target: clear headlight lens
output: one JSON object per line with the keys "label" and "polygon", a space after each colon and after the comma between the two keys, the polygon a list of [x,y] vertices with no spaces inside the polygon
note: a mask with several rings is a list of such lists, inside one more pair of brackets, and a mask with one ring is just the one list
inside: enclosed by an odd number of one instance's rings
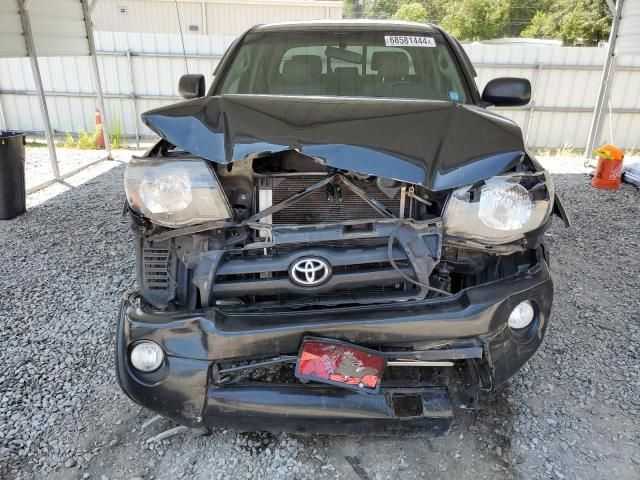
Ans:
{"label": "clear headlight lens", "polygon": [[519,184],[506,182],[497,181],[490,179],[480,193],[480,205],[478,211],[478,216],[482,222],[488,227],[494,228],[497,230],[517,230],[525,226],[531,217],[533,210],[533,204],[526,188]]}
{"label": "clear headlight lens", "polygon": [[161,176],[153,175],[145,175],[142,180],[138,189],[141,201],[146,205],[150,212],[155,214],[172,212],[186,209],[192,201],[192,196],[191,192],[192,184],[186,172],[182,171],[171,175],[165,175]]}
{"label": "clear headlight lens", "polygon": [[485,181],[482,185],[475,187],[469,186],[461,188],[453,192],[445,209],[444,216],[444,228],[447,235],[488,243],[498,244],[511,242],[519,238],[524,234],[541,226],[548,218],[552,210],[553,188],[552,183],[545,175],[525,174],[515,174],[493,177]]}
{"label": "clear headlight lens", "polygon": [[133,209],[157,224],[168,227],[176,227],[232,218],[232,213],[214,171],[204,160],[196,159],[169,160],[150,158],[133,158],[128,164],[125,174],[125,189],[129,205]]}

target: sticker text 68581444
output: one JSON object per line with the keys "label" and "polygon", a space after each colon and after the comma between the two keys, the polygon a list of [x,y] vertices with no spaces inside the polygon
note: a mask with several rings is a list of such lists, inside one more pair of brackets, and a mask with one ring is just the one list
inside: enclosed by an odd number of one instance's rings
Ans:
{"label": "sticker text 68581444", "polygon": [[418,36],[390,35],[385,37],[385,46],[399,46],[422,47],[436,47],[436,43],[434,37]]}

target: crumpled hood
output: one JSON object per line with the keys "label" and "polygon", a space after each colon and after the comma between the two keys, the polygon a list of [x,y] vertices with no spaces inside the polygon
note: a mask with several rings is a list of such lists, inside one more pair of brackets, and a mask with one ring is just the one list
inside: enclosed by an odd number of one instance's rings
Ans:
{"label": "crumpled hood", "polygon": [[300,97],[249,95],[226,95],[205,97],[151,110],[141,115],[145,124],[170,143],[202,158],[223,164],[288,149],[295,149],[332,167],[418,184],[434,191],[452,188],[476,182],[501,173],[522,161],[524,149],[520,128],[513,122],[479,107],[440,101],[322,97]]}

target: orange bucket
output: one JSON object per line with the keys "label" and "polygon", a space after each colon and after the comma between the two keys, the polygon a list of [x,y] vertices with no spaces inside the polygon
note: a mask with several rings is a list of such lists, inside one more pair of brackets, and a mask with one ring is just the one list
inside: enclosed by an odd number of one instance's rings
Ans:
{"label": "orange bucket", "polygon": [[592,186],[602,189],[617,189],[620,185],[623,165],[624,153],[619,149],[611,145],[606,145],[601,147],[594,152],[599,158],[598,162],[592,182]]}

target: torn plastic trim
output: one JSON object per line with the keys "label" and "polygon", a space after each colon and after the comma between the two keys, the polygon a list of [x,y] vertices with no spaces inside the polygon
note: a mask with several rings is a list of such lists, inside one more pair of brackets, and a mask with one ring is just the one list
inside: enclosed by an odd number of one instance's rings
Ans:
{"label": "torn plastic trim", "polygon": [[[456,345],[454,341],[452,346],[445,348],[433,348],[422,350],[418,349],[401,351],[376,349],[377,353],[383,356],[390,362],[407,362],[400,365],[394,365],[389,362],[389,366],[423,366],[421,362],[450,362],[462,360],[479,359],[483,358],[484,347],[480,342],[476,341],[474,346]],[[236,365],[220,369],[220,365],[217,361],[212,367],[211,376],[213,383],[217,384],[222,383],[222,375],[247,371],[284,364],[295,364],[298,356],[292,355],[279,355],[281,356],[262,359],[254,359],[243,365]],[[443,365],[425,365],[429,366],[445,366]]]}
{"label": "torn plastic trim", "polygon": [[[289,225],[270,225],[271,241],[257,242],[244,246],[243,250],[257,249],[293,244],[301,244],[332,241],[369,239],[374,238],[387,239],[397,224],[399,219],[373,219],[353,220],[337,223],[301,225],[297,226]],[[439,235],[442,239],[442,220],[437,218],[421,221],[414,220],[410,223],[411,227],[419,231],[422,236],[433,234]],[[348,227],[355,225],[363,228],[353,229]],[[263,224],[257,224],[256,227],[263,227]]]}

